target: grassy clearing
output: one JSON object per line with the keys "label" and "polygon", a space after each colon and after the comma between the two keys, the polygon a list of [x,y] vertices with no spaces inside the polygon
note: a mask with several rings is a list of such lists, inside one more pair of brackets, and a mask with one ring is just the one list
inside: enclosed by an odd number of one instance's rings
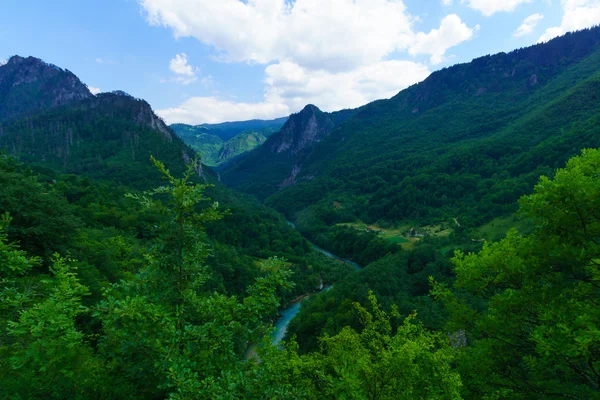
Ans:
{"label": "grassy clearing", "polygon": [[[271,265],[270,261],[267,259],[262,259],[258,258],[254,260],[254,262],[255,267],[260,270],[266,272],[275,272],[275,270]],[[287,261],[282,264],[282,266],[287,267],[291,267],[293,264]]]}
{"label": "grassy clearing", "polygon": [[426,226],[420,229],[427,233],[427,235],[437,237],[446,237],[452,234],[455,231],[451,228],[440,224],[437,225],[432,225]]}
{"label": "grassy clearing", "polygon": [[[412,227],[411,225],[400,225],[394,228],[383,228],[375,224],[366,224],[362,221],[358,221],[353,223],[343,223],[338,225],[351,227],[357,230],[366,231],[373,231],[379,233],[380,237],[386,240],[399,245],[406,249],[412,249],[421,238],[420,236],[412,237],[408,235],[408,233]],[[441,225],[430,225],[432,226],[417,227],[418,234],[422,235],[444,237],[449,235],[454,231],[450,228],[448,228]]]}

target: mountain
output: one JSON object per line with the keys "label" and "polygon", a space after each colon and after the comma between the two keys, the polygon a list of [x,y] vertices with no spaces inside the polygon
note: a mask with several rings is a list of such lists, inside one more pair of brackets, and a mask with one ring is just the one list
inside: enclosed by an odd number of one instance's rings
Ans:
{"label": "mountain", "polygon": [[21,116],[30,115],[41,110],[46,110],[93,97],[88,88],[72,73],[34,57],[28,57],[12,56],[5,65],[0,68],[0,121]]}
{"label": "mountain", "polygon": [[208,133],[217,136],[223,141],[227,141],[241,133],[247,131],[260,132],[268,137],[279,130],[283,125],[287,121],[288,117],[284,117],[271,120],[254,120],[231,122],[227,122],[215,124],[188,125],[186,124],[172,124],[171,127],[178,135],[184,136],[203,133]]}
{"label": "mountain", "polygon": [[244,131],[231,139],[224,143],[222,148],[218,156],[218,161],[220,165],[240,155],[242,155],[262,145],[268,138],[260,132]]}
{"label": "mountain", "polygon": [[195,127],[177,124],[171,126],[179,137],[191,147],[201,154],[203,164],[213,167],[217,167],[230,161],[237,157],[246,153],[261,145],[267,139],[266,135],[270,135],[277,129],[276,126],[254,130],[245,130],[230,139],[225,141],[215,134],[219,131],[210,130],[204,127]]}
{"label": "mountain", "polygon": [[156,116],[147,102],[133,97],[122,92],[100,94],[68,105],[52,107],[37,114],[24,118],[7,121],[0,125],[0,147],[28,162],[45,163],[66,172],[102,177],[109,176],[114,180],[144,188],[148,182],[159,178],[149,158],[151,154],[167,163],[177,173],[183,172],[187,163],[195,157],[195,152],[180,139]]}
{"label": "mountain", "polygon": [[355,110],[346,110],[334,113],[325,113],[313,105],[308,105],[297,114],[292,114],[280,131],[268,138],[264,145],[232,163],[225,168],[222,175],[224,182],[232,186],[248,192],[264,199],[278,190],[296,184],[296,178],[301,171],[304,160],[309,156],[313,148],[330,134],[336,126],[348,119],[354,114]]}
{"label": "mountain", "polygon": [[341,223],[363,222],[409,226],[423,226],[441,223],[460,229],[474,228],[514,211],[518,197],[529,192],[541,174],[549,175],[584,147],[600,147],[600,104],[597,99],[600,87],[600,27],[564,35],[546,43],[506,53],[483,57],[433,73],[424,81],[410,87],[388,100],[377,101],[363,107],[312,147],[291,179],[284,181],[282,175],[290,176],[292,151],[283,156],[268,143],[222,174],[224,181],[259,197],[291,218],[305,222],[305,233],[317,235]]}

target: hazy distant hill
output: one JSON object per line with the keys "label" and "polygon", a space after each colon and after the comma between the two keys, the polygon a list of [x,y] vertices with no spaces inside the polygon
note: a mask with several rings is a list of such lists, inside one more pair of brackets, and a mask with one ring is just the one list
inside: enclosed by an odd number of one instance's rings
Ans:
{"label": "hazy distant hill", "polygon": [[270,136],[279,130],[288,118],[286,117],[273,120],[254,120],[238,122],[227,122],[219,124],[204,124],[195,126],[183,124],[172,124],[170,128],[188,144],[202,154],[203,163],[210,166],[217,166],[227,162],[261,145]]}

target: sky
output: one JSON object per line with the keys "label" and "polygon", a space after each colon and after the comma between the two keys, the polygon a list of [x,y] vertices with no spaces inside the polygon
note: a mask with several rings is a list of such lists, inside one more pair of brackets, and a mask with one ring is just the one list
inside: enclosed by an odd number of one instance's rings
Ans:
{"label": "sky", "polygon": [[120,90],[148,101],[166,122],[195,124],[281,117],[300,110],[307,104],[314,104],[326,112],[357,107],[374,100],[391,97],[403,89],[426,78],[431,72],[485,55],[508,51],[546,41],[567,32],[600,24],[600,0],[52,0],[0,0],[0,63],[13,55],[34,56],[72,71],[94,92]]}

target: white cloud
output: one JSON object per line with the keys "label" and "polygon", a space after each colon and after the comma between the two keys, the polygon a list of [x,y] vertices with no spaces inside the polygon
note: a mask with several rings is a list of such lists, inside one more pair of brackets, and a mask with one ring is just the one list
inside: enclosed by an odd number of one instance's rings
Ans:
{"label": "white cloud", "polygon": [[90,92],[94,95],[98,95],[97,94],[102,92],[100,88],[95,87],[87,85]]}
{"label": "white cloud", "polygon": [[600,0],[562,0],[561,4],[564,11],[560,26],[548,28],[543,35],[539,38],[538,42],[545,42],[550,40],[565,33],[591,27],[600,24]]}
{"label": "white cloud", "polygon": [[214,97],[192,97],[178,107],[159,110],[155,111],[168,123],[186,123],[190,124],[207,123],[214,123],[237,120],[247,120],[256,118],[261,119],[271,119],[288,115],[290,110],[284,105],[272,104],[263,102],[259,103],[237,103],[218,99]]}
{"label": "white cloud", "polygon": [[7,59],[0,59],[0,66],[6,65],[8,61]]}
{"label": "white cloud", "polygon": [[469,7],[475,10],[479,11],[485,16],[490,16],[498,12],[511,12],[515,10],[520,4],[530,3],[534,0],[461,0],[461,4],[465,4]]}
{"label": "white cloud", "polygon": [[442,0],[442,4],[445,6],[451,6],[453,4],[453,0]]}
{"label": "white cloud", "polygon": [[374,0],[296,0],[293,4],[282,0],[249,0],[245,2],[237,0],[141,0],[141,4],[146,11],[150,24],[169,26],[177,37],[192,36],[206,44],[214,46],[221,54],[222,59],[231,61],[267,63],[280,60],[291,59],[305,67],[322,68],[337,70],[355,67],[377,61],[396,49],[407,47],[411,33],[411,20],[402,1]]}
{"label": "white cloud", "polygon": [[521,37],[529,34],[533,32],[539,21],[545,17],[539,13],[528,16],[523,22],[517,29],[513,34],[514,37]]}
{"label": "white cloud", "polygon": [[195,71],[193,67],[188,64],[187,56],[184,52],[176,55],[175,58],[170,61],[169,69],[176,74],[191,77],[195,77]]}
{"label": "white cloud", "polygon": [[360,106],[377,99],[388,98],[410,85],[426,78],[430,72],[426,65],[406,61],[389,60],[376,63],[350,71],[334,73],[323,70],[312,70],[287,61],[272,65],[267,68],[265,81],[267,88],[263,101],[256,103],[237,103],[212,97],[195,97],[188,100],[178,107],[160,110],[156,112],[169,123],[180,122],[196,124],[202,122],[218,122],[257,118],[274,118],[284,116],[300,110],[307,104],[312,103],[327,111],[333,111]]}
{"label": "white cloud", "polygon": [[96,58],[96,63],[102,64],[104,63],[104,59],[102,58]]}
{"label": "white cloud", "polygon": [[221,60],[267,64],[273,62],[291,60],[304,68],[323,69],[333,72],[349,70],[377,62],[395,51],[407,51],[416,39],[412,26],[415,19],[407,13],[406,7],[401,0],[298,0],[291,2],[284,0],[249,0],[245,2],[238,0],[139,0],[150,24],[165,26],[172,29],[176,37],[193,37],[217,50]]}
{"label": "white cloud", "polygon": [[445,17],[442,21],[439,29],[433,29],[429,34],[421,33],[417,33],[415,43],[409,48],[409,53],[413,55],[422,54],[431,54],[431,63],[435,65],[444,61],[444,56],[447,50],[456,45],[473,37],[474,31],[479,30],[479,25],[472,29],[467,26],[457,15],[453,14]]}
{"label": "white cloud", "polygon": [[[425,78],[429,73],[428,66],[417,62],[396,60],[401,57],[428,55],[432,64],[438,64],[443,61],[449,49],[473,37],[478,27],[468,27],[457,15],[449,15],[441,21],[439,29],[433,29],[428,33],[415,31],[416,18],[409,14],[402,0],[138,0],[150,24],[170,28],[176,37],[193,37],[214,49],[213,58],[225,62],[259,63],[265,66],[265,93],[262,101],[254,103],[237,103],[212,97],[193,97],[178,107],[158,111],[169,122],[212,122],[232,119],[276,117],[300,110],[306,103],[312,103],[327,111],[359,106],[376,99],[392,96],[402,89]],[[182,53],[181,60],[175,60],[183,78],[191,79],[190,70],[185,68],[187,61]]]}
{"label": "white cloud", "polygon": [[194,68],[188,63],[187,54],[182,52],[181,54],[177,54],[174,58],[170,60],[169,69],[176,75],[174,79],[176,83],[180,83],[186,85],[192,83],[198,79],[196,75],[198,68]]}

